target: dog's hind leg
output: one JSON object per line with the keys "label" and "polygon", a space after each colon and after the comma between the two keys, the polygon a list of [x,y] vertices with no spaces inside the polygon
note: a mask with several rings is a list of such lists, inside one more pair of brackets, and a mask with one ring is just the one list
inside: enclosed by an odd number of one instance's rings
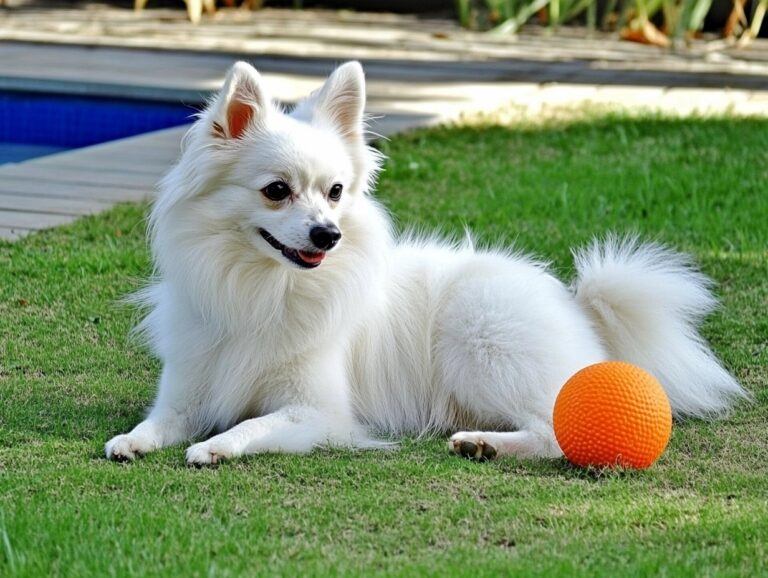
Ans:
{"label": "dog's hind leg", "polygon": [[562,453],[550,428],[542,423],[540,430],[524,430],[512,432],[459,432],[450,437],[448,444],[449,451],[470,459],[481,460],[493,459],[498,456],[512,455],[520,457],[560,457]]}
{"label": "dog's hind leg", "polygon": [[[470,419],[456,419],[445,426],[459,432],[450,439],[450,450],[471,457],[488,458],[494,455],[514,455],[522,457],[551,457],[561,455],[552,427],[552,412],[559,389],[569,376],[585,365],[603,360],[605,353],[586,316],[576,305],[566,288],[542,269],[518,260],[500,260],[492,270],[476,268],[454,282],[435,324],[435,363],[440,392],[449,394],[454,402]],[[462,431],[470,429],[497,429],[501,432]]]}

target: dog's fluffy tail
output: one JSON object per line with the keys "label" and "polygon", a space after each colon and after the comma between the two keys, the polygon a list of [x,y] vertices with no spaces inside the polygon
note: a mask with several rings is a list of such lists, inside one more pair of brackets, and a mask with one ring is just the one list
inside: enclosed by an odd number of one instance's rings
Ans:
{"label": "dog's fluffy tail", "polygon": [[718,305],[709,289],[712,281],[694,269],[686,257],[656,244],[640,244],[636,238],[621,239],[609,238],[603,242],[595,242],[575,255],[577,277],[574,286],[577,301],[593,320],[611,357],[639,365],[656,377],[665,388],[676,416],[716,417],[727,411],[735,400],[746,395],[745,391],[721,365],[698,332],[700,321]]}

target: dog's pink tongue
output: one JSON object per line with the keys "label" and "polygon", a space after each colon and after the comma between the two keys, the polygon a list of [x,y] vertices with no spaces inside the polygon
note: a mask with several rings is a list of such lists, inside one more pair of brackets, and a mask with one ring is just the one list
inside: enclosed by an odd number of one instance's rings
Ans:
{"label": "dog's pink tongue", "polygon": [[325,256],[325,252],[311,253],[302,251],[298,251],[300,258],[304,261],[308,263],[314,264],[319,263],[323,260]]}

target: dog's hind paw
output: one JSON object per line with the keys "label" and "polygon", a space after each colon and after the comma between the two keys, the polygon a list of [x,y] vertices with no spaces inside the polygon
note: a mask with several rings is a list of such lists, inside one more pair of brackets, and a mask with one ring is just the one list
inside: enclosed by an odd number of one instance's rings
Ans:
{"label": "dog's hind paw", "polygon": [[480,433],[460,432],[453,435],[448,442],[449,451],[453,453],[469,459],[484,461],[494,459],[497,454],[496,448],[481,437]]}
{"label": "dog's hind paw", "polygon": [[222,461],[233,457],[233,452],[222,444],[208,440],[208,441],[195,444],[189,447],[186,452],[186,459],[187,465],[196,467],[211,466],[216,465]]}

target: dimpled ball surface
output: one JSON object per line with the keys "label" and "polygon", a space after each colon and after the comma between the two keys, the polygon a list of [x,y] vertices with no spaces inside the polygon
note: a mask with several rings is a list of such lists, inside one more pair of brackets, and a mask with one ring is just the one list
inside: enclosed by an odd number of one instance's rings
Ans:
{"label": "dimpled ball surface", "polygon": [[570,378],[562,388],[555,402],[553,421],[556,438],[567,459],[576,466],[620,466],[639,469],[645,469],[655,462],[666,448],[671,434],[672,418],[670,403],[662,387],[654,377],[640,368],[628,363],[611,361],[596,364],[582,369]]}

